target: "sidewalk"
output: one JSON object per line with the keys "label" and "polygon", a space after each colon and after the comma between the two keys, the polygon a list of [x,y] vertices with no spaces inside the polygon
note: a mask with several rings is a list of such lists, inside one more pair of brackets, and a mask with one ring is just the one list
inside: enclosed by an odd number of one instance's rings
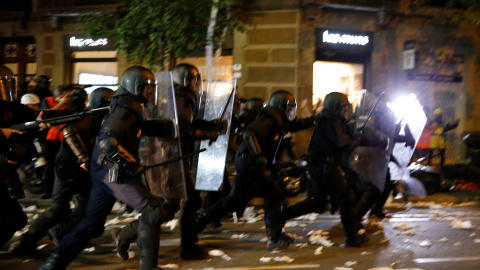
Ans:
{"label": "sidewalk", "polygon": [[[437,193],[427,196],[422,199],[417,199],[414,201],[421,202],[444,203],[449,203],[458,204],[466,202],[477,202],[480,206],[480,191],[454,191],[446,193]],[[263,207],[263,198],[256,197],[251,200],[250,204],[257,207]],[[304,199],[305,199],[305,196],[300,195],[296,197],[289,197],[288,200],[289,204],[291,205]]]}

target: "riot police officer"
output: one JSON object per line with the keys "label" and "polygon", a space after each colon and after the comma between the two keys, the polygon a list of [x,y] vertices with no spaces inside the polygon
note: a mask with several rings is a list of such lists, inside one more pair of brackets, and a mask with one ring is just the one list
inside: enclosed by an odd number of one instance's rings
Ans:
{"label": "riot police officer", "polygon": [[[202,97],[201,90],[201,78],[197,68],[189,64],[179,64],[173,70],[174,87],[179,123],[182,153],[188,154],[193,152],[195,147],[195,141],[208,139],[212,140],[216,140],[219,134],[216,121],[206,121],[199,119],[197,113],[203,109],[198,110],[198,98]],[[180,219],[181,239],[181,247],[180,258],[187,260],[194,259],[203,259],[208,257],[208,253],[201,249],[196,243],[198,242],[197,229],[197,212],[202,204],[199,191],[195,190],[195,184],[192,178],[192,158],[184,160],[184,174],[186,185],[187,198],[182,203],[182,215]],[[112,229],[112,235],[116,242],[118,253],[123,260],[128,259],[128,249],[131,243],[137,236],[138,221],[134,221],[120,230]]]}
{"label": "riot police officer", "polygon": [[207,224],[213,220],[221,217],[230,212],[235,212],[244,207],[251,198],[255,192],[264,197],[265,221],[268,239],[267,249],[272,250],[290,245],[295,240],[282,233],[283,224],[282,215],[282,205],[284,201],[284,193],[280,186],[275,179],[276,173],[274,165],[276,161],[278,147],[282,140],[285,133],[289,131],[296,131],[313,126],[315,122],[315,117],[303,119],[295,119],[296,111],[296,101],[293,95],[285,90],[279,90],[272,94],[267,105],[253,122],[244,130],[243,141],[236,155],[235,164],[237,174],[234,180],[232,191],[228,197],[215,204],[199,216],[199,229],[203,230]]}
{"label": "riot police officer", "polygon": [[356,200],[353,192],[348,186],[344,177],[344,171],[347,167],[342,165],[342,156],[347,155],[347,157],[356,143],[351,134],[348,130],[346,120],[350,117],[351,113],[350,104],[346,95],[338,92],[333,92],[326,95],[320,120],[315,126],[311,139],[307,155],[308,171],[308,197],[304,200],[286,209],[287,219],[313,212],[322,213],[325,209],[327,202],[327,195],[332,196],[339,205],[341,218],[346,238],[345,245],[356,247],[361,245],[360,239],[358,239],[357,232],[359,228],[355,221],[355,204]]}
{"label": "riot police officer", "polygon": [[236,145],[240,145],[243,140],[243,130],[252,122],[253,122],[265,105],[265,101],[263,99],[254,97],[247,100],[245,108],[242,114],[239,115],[236,120],[237,122],[237,128],[235,131],[235,136],[234,140]]}
{"label": "riot police officer", "polygon": [[45,99],[46,97],[53,96],[52,92],[50,91],[51,79],[49,76],[45,75],[41,75],[37,77],[36,81],[36,85],[32,93],[37,95],[40,99],[41,101]]}
{"label": "riot police officer", "polygon": [[[90,161],[96,136],[100,128],[100,124],[105,113],[100,114],[90,114],[83,116],[81,120],[66,125],[63,129],[63,140],[61,146],[54,163],[55,177],[51,207],[32,223],[28,231],[23,234],[19,242],[16,242],[11,254],[18,255],[37,255],[36,243],[43,238],[49,229],[56,225],[58,226],[51,231],[51,237],[57,242],[84,217],[87,202],[91,187],[90,174],[89,175]],[[107,106],[112,99],[114,91],[107,88],[98,88],[91,93],[89,101],[89,109],[95,109]],[[69,203],[74,195],[78,206],[71,214]]]}
{"label": "riot police officer", "polygon": [[148,106],[149,97],[155,94],[156,88],[156,83],[154,75],[149,69],[139,66],[133,66],[126,69],[121,77],[120,86],[114,95],[111,105],[111,113],[104,117],[103,123],[97,136],[92,156],[91,169],[91,176],[93,184],[87,207],[86,217],[68,234],[63,237],[58,248],[39,269],[64,269],[86,246],[90,239],[100,236],[104,230],[104,223],[113,206],[117,199],[124,202],[141,213],[138,231],[138,245],[140,249],[140,262],[139,269],[143,270],[160,269],[157,264],[158,257],[160,226],[163,222],[170,220],[179,208],[173,204],[171,208],[163,198],[152,196],[147,186],[140,177],[144,167],[139,163],[139,145],[141,135],[160,136],[172,135],[172,126],[158,124],[154,127],[149,127],[149,122],[145,121],[142,106]]}
{"label": "riot police officer", "polygon": [[21,163],[31,159],[34,147],[32,143],[33,139],[37,134],[28,134],[31,132],[20,132],[16,130],[9,129],[8,127],[21,122],[33,121],[36,117],[35,112],[26,106],[17,102],[16,101],[17,86],[14,74],[10,69],[4,66],[0,66],[0,125],[1,129],[0,134],[0,205],[2,205],[2,211],[0,211],[0,247],[3,247],[11,238],[15,232],[25,227],[27,223],[27,217],[23,211],[17,200],[25,196],[23,189],[18,176],[17,170]]}

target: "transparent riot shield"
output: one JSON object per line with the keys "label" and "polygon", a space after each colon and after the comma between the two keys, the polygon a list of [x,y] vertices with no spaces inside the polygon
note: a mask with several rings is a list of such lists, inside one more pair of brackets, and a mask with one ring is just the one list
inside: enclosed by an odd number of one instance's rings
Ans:
{"label": "transparent riot shield", "polygon": [[208,149],[194,158],[193,169],[193,175],[195,179],[195,190],[218,191],[222,184],[224,175],[229,136],[235,91],[236,81],[231,81],[220,81],[212,82],[207,88],[203,119],[209,121],[219,119],[223,113],[223,118],[219,121],[224,121],[228,122],[227,133],[219,135],[217,140],[212,143],[208,140],[201,141],[199,147]]}
{"label": "transparent riot shield", "polygon": [[0,65],[0,100],[14,101],[17,97],[17,82],[16,78],[13,73],[10,69],[4,66]]}
{"label": "transparent riot shield", "polygon": [[411,146],[407,146],[405,142],[396,142],[392,153],[394,162],[390,162],[389,167],[391,176],[391,180],[408,180],[410,175],[406,172],[416,145],[426,124],[427,118],[423,110],[423,109],[415,95],[411,94],[407,99],[400,99],[392,104],[398,118],[397,123],[401,123],[401,127],[399,135],[402,135],[408,138],[413,138],[415,141],[415,145]]}
{"label": "transparent riot shield", "polygon": [[[349,158],[349,167],[359,176],[362,181],[367,181],[371,183],[381,191],[383,191],[388,170],[388,165],[393,147],[393,141],[395,130],[396,118],[394,113],[387,105],[387,97],[383,95],[375,95],[363,89],[355,112],[356,122],[356,126],[358,130],[363,130],[366,143],[362,143],[353,150]],[[384,148],[374,145],[381,140],[388,140],[388,146]]]}
{"label": "transparent riot shield", "polygon": [[[157,89],[153,95],[149,100],[150,101],[144,109],[145,116],[147,121],[155,120],[166,121],[171,121],[172,125],[175,129],[175,136],[171,137],[161,137],[143,136],[141,143],[140,153],[143,164],[147,166],[156,164],[180,157],[182,155],[180,142],[177,113],[176,108],[172,76],[171,72],[159,72],[154,74],[157,81]],[[182,159],[166,165],[152,168],[145,171],[145,176],[152,193],[156,196],[161,196],[168,199],[181,199],[186,197],[186,191]]]}

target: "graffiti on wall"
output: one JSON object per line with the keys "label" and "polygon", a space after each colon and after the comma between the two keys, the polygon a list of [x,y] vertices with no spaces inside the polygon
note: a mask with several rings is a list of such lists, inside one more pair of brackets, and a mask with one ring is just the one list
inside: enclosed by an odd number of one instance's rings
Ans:
{"label": "graffiti on wall", "polygon": [[[405,43],[406,48],[405,52],[414,50],[414,55],[404,53],[404,58],[407,57],[409,62],[414,61],[414,64],[409,66],[406,73],[408,80],[433,81],[438,82],[454,82],[458,83],[463,81],[464,65],[464,56],[461,50],[459,50],[447,45],[435,45],[423,43],[416,43],[412,47],[412,41],[408,41],[410,44]],[[407,50],[408,47],[413,49]]]}

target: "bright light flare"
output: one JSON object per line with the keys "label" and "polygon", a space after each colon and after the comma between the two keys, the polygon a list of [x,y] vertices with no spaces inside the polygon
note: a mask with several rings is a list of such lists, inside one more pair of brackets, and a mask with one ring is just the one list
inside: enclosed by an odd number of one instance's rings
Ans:
{"label": "bright light flare", "polygon": [[421,106],[416,98],[415,94],[412,93],[408,96],[403,96],[397,97],[393,103],[388,102],[387,105],[389,108],[393,110],[397,118],[397,123],[398,123],[403,120],[407,117],[407,115],[418,112],[420,109],[423,113],[423,110]]}

